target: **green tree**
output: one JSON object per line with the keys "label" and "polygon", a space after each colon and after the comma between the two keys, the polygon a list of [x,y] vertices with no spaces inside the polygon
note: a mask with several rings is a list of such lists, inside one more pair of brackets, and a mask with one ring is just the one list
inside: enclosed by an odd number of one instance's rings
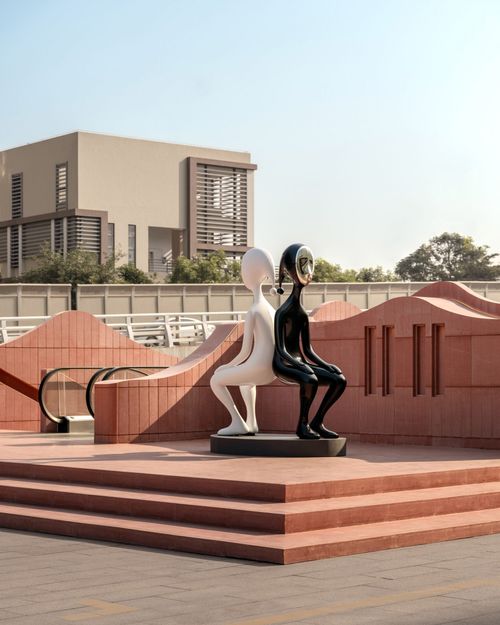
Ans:
{"label": "green tree", "polygon": [[117,267],[117,263],[123,254],[112,255],[100,264],[95,253],[80,249],[69,250],[65,256],[59,252],[51,250],[47,243],[42,249],[39,255],[33,258],[34,264],[33,268],[25,272],[22,277],[23,282],[38,283],[69,283],[74,287],[79,284],[130,283],[152,283],[151,279],[147,274],[129,263]]}
{"label": "green tree", "polygon": [[389,282],[397,280],[396,276],[392,271],[388,271],[384,270],[382,266],[379,265],[374,267],[364,267],[359,270],[356,275],[356,282]]}
{"label": "green tree", "polygon": [[174,262],[173,272],[168,280],[172,283],[220,283],[241,282],[240,261],[227,258],[223,250],[219,250],[204,256],[197,256],[191,259],[181,256]]}
{"label": "green tree", "polygon": [[314,282],[353,282],[356,278],[356,271],[348,269],[344,270],[339,264],[333,264],[322,258],[316,258],[313,279]]}
{"label": "green tree", "polygon": [[471,237],[446,232],[438,236],[434,237],[427,243],[422,245],[411,254],[399,261],[395,269],[397,276],[404,280],[421,281],[430,281],[449,280],[453,281],[468,280],[495,280],[500,274],[500,266],[493,263],[493,259],[499,255],[488,253],[489,247],[476,245]]}
{"label": "green tree", "polygon": [[22,281],[33,283],[69,283],[73,286],[80,284],[107,283],[116,281],[115,257],[110,257],[102,264],[98,262],[96,254],[85,250],[79,249],[70,250],[65,257],[61,253],[51,250],[49,246],[45,245],[38,256],[34,257],[35,266],[22,275]]}
{"label": "green tree", "polygon": [[150,284],[154,281],[142,270],[138,268],[132,263],[128,263],[118,267],[116,271],[119,280],[126,283],[137,284]]}

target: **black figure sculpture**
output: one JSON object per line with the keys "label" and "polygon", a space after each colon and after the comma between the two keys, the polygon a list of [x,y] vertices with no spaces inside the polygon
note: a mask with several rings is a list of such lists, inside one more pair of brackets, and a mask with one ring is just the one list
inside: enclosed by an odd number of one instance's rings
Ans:
{"label": "black figure sculpture", "polygon": [[[314,351],[310,344],[309,321],[308,316],[300,301],[302,289],[311,282],[314,269],[314,260],[311,250],[302,244],[291,244],[282,254],[279,271],[279,293],[283,295],[282,283],[287,272],[293,282],[292,294],[276,312],[275,319],[275,348],[273,360],[273,370],[277,377],[286,383],[296,383],[300,385],[300,413],[296,433],[300,439],[338,438],[338,434],[324,427],[323,421],[327,412],[343,393],[346,386],[346,379],[339,368],[322,360]],[[315,416],[309,425],[309,410],[319,386],[328,386],[327,390]]]}

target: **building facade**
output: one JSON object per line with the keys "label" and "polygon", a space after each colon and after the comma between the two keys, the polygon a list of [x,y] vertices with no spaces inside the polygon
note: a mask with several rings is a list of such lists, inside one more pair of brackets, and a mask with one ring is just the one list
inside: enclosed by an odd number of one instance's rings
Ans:
{"label": "building facade", "polygon": [[250,161],[250,153],[214,149],[80,132],[68,134],[0,152],[0,269],[2,277],[18,277],[33,264],[33,259],[44,244],[64,254],[77,247],[96,253],[101,262],[112,253],[122,256],[120,262],[131,262],[144,271],[165,273],[179,255],[193,256],[222,248],[230,257],[240,257],[253,243],[253,173],[256,168]]}

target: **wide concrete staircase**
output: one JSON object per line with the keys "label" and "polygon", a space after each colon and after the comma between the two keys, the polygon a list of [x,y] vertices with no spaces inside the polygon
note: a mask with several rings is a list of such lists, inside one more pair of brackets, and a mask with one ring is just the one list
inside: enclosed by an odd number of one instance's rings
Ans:
{"label": "wide concrete staircase", "polygon": [[204,479],[41,465],[18,462],[0,462],[0,527],[221,556],[243,558],[284,564],[500,532],[500,467],[473,468],[406,475],[304,484],[277,485],[242,482],[235,479]]}

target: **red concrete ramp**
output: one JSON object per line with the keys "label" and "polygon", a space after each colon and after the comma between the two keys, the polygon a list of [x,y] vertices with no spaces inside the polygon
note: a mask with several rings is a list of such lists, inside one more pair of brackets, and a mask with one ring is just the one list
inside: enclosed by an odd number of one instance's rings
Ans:
{"label": "red concrete ramp", "polygon": [[10,388],[18,392],[32,400],[37,401],[38,397],[38,388],[26,382],[20,378],[10,373],[4,369],[0,368],[0,383],[5,385]]}

